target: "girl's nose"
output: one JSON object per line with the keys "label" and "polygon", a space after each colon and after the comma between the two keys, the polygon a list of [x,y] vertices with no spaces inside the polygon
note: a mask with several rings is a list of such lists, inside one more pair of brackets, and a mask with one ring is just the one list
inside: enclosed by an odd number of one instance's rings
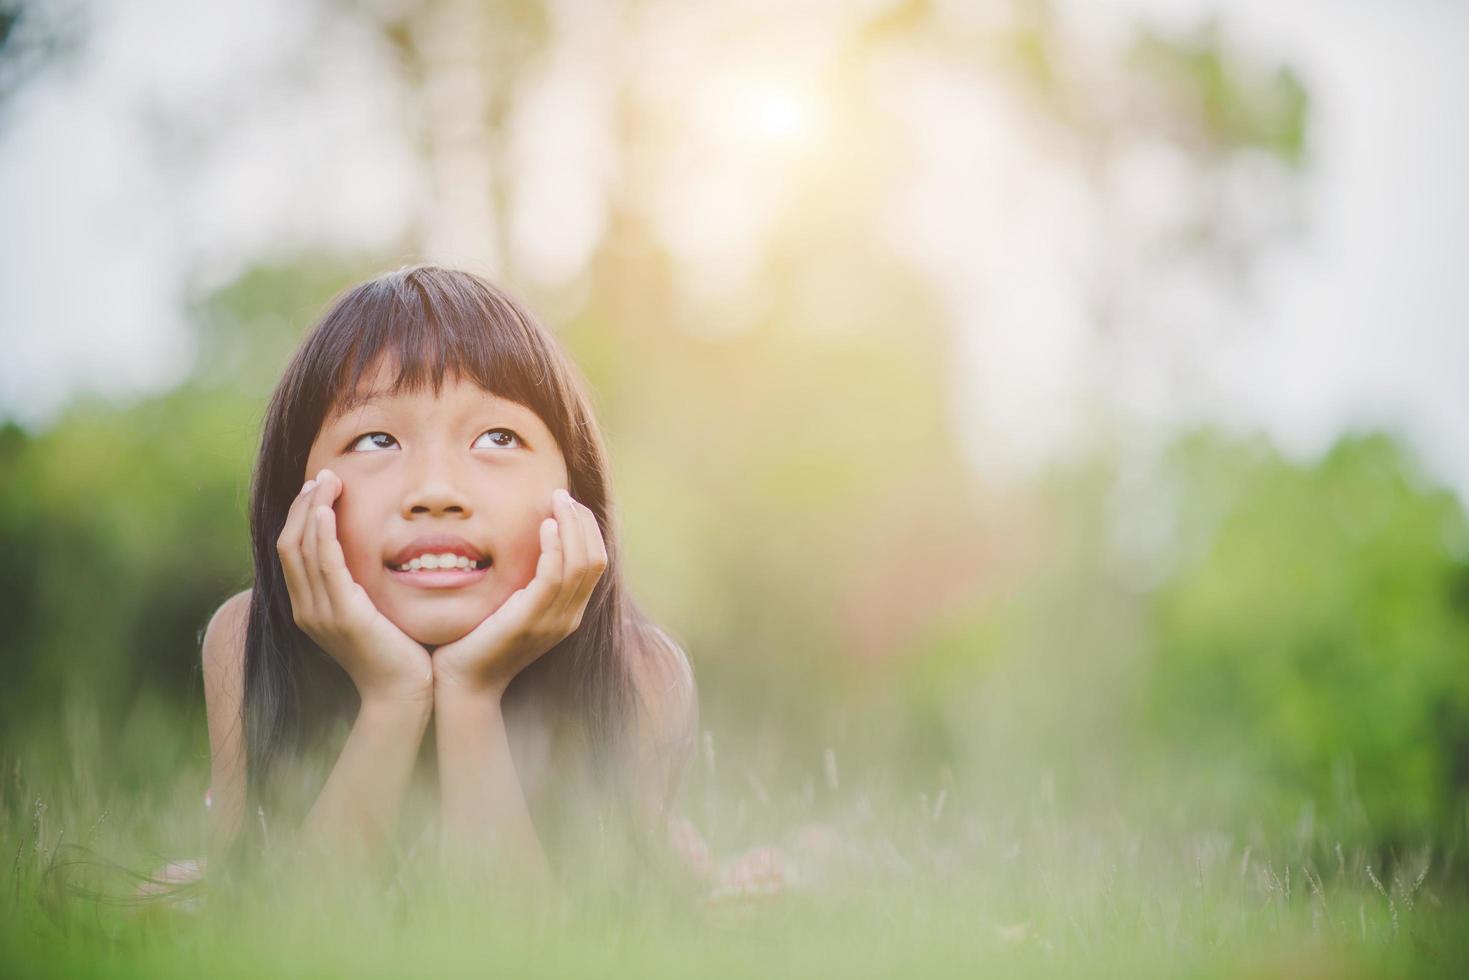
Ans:
{"label": "girl's nose", "polygon": [[440,478],[430,481],[424,481],[410,491],[405,500],[405,514],[410,515],[443,514],[453,514],[457,516],[471,516],[472,506],[467,496]]}
{"label": "girl's nose", "polygon": [[461,504],[445,502],[443,498],[432,498],[423,503],[414,504],[409,511],[414,514],[449,513],[462,515],[467,513],[467,508]]}

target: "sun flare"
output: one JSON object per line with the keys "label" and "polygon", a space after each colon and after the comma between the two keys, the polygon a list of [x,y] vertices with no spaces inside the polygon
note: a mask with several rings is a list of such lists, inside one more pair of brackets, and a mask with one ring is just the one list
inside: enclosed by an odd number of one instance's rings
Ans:
{"label": "sun flare", "polygon": [[806,94],[790,84],[772,79],[741,79],[732,92],[732,122],[743,138],[757,144],[788,146],[806,137],[811,129],[813,112],[810,99]]}

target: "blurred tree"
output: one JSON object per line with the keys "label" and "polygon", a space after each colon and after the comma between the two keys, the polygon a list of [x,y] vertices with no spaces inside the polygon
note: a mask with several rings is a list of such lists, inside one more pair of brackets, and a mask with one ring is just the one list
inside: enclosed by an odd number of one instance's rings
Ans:
{"label": "blurred tree", "polygon": [[2,125],[16,95],[40,73],[61,67],[77,54],[89,26],[85,11],[73,3],[0,0],[0,125]]}
{"label": "blurred tree", "polygon": [[0,442],[0,540],[9,559],[0,572],[0,668],[7,680],[0,688],[0,739],[16,737],[23,730],[42,743],[63,744],[69,704],[98,714],[88,729],[109,734],[99,746],[103,766],[116,766],[115,776],[169,766],[161,745],[139,744],[125,736],[136,713],[163,711],[165,719],[200,718],[202,692],[197,673],[200,632],[220,599],[246,584],[245,485],[258,405],[224,390],[189,386],[127,408],[88,399],[73,405],[47,433],[32,438],[9,426]]}
{"label": "blurred tree", "polygon": [[396,57],[413,106],[406,122],[411,138],[430,164],[431,183],[427,205],[416,218],[417,253],[438,256],[515,281],[514,251],[510,246],[510,199],[515,182],[506,123],[552,35],[551,14],[545,4],[531,0],[415,0],[387,5],[359,0],[322,0],[324,6],[349,12],[382,37]]}
{"label": "blurred tree", "polygon": [[0,664],[10,682],[0,686],[0,727],[54,730],[62,721],[55,707],[77,694],[104,712],[102,731],[117,731],[138,703],[158,703],[196,717],[202,695],[197,676],[200,632],[221,600],[249,584],[248,501],[249,479],[266,399],[306,326],[336,291],[382,259],[299,256],[289,263],[258,268],[199,306],[201,366],[190,384],[128,405],[92,398],[78,400],[45,432],[31,436],[12,424],[0,430],[0,539],[7,554],[30,557],[0,568],[0,619],[5,625]]}
{"label": "blurred tree", "polygon": [[1347,814],[1378,838],[1447,828],[1462,819],[1469,782],[1469,529],[1461,504],[1447,491],[1429,486],[1399,445],[1382,435],[1344,438],[1317,466],[1291,465],[1262,443],[1236,442],[1206,432],[1179,445],[1174,458],[1180,504],[1179,540],[1191,543],[1192,557],[1158,593],[1155,611],[1157,655],[1148,676],[1149,719],[1164,749],[1190,771],[1238,770],[1257,792],[1237,804],[1312,802],[1325,811]]}

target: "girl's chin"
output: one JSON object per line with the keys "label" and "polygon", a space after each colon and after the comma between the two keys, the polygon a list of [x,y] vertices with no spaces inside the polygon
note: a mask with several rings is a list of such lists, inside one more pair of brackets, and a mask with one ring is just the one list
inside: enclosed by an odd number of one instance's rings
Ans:
{"label": "girl's chin", "polygon": [[437,647],[460,639],[470,633],[479,622],[447,622],[440,620],[432,623],[420,624],[409,624],[399,627],[409,636],[420,644]]}
{"label": "girl's chin", "polygon": [[369,596],[387,618],[403,632],[418,643],[430,646],[438,646],[455,641],[468,634],[503,604],[507,596],[485,589],[385,589]]}
{"label": "girl's chin", "polygon": [[492,610],[479,608],[479,603],[460,611],[443,609],[427,612],[416,609],[404,616],[390,617],[403,632],[418,643],[435,647],[458,640],[469,633],[482,622]]}

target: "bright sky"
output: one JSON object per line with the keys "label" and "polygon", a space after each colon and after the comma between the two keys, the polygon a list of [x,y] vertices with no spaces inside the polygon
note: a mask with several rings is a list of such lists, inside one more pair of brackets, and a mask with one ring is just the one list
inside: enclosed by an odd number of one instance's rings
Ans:
{"label": "bright sky", "polygon": [[[1333,0],[1237,0],[1226,7],[1229,31],[1250,49],[1282,57],[1298,69],[1311,93],[1313,172],[1307,185],[1308,231],[1303,242],[1272,259],[1255,327],[1217,352],[1222,393],[1201,409],[1214,417],[1265,427],[1287,448],[1314,454],[1344,428],[1393,426],[1410,438],[1435,473],[1469,495],[1469,331],[1469,179],[1469,58],[1469,6],[1449,0],[1423,0],[1394,4]],[[1128,0],[1137,8],[1162,18],[1186,18],[1207,4]]]}
{"label": "bright sky", "polygon": [[[1099,367],[1080,283],[1126,258],[1072,174],[1037,154],[1011,104],[919,69],[902,83],[916,118],[947,122],[960,110],[968,126],[928,126],[919,191],[895,199],[893,232],[931,273],[967,343],[956,406],[977,462],[1024,470],[1077,437],[1090,391],[1121,378],[1129,411],[1174,423],[1193,417],[1267,429],[1287,450],[1312,455],[1346,428],[1391,425],[1406,434],[1435,472],[1469,498],[1469,440],[1458,420],[1469,415],[1469,233],[1469,72],[1461,55],[1469,39],[1469,7],[1446,0],[1404,2],[1077,0],[1063,7],[1078,29],[1105,40],[1135,15],[1178,28],[1215,9],[1238,48],[1297,68],[1312,95],[1311,169],[1305,181],[1305,234],[1264,255],[1258,300],[1229,309],[1223,329],[1193,338],[1186,384],[1165,384],[1152,347]],[[0,118],[0,324],[8,356],[0,360],[0,413],[40,427],[80,389],[127,397],[175,384],[192,366],[187,299],[232,278],[257,257],[311,243],[359,249],[393,241],[415,214],[430,213],[431,174],[403,138],[402,89],[379,42],[344,16],[316,22],[289,0],[204,4],[173,0],[96,4],[81,56],[22,89]],[[517,185],[510,218],[515,246],[552,280],[574,277],[605,227],[608,124],[604,24],[587,3],[557,3],[560,40],[533,95],[516,110],[512,159],[532,178]],[[663,205],[670,246],[689,257],[689,282],[700,285],[700,270],[736,267],[712,247],[757,248],[765,202],[739,193],[738,175],[704,169],[698,181],[672,187]],[[773,75],[743,87],[696,86],[756,138],[775,147],[810,126],[812,108]],[[1140,215],[1167,222],[1170,196],[1187,195],[1166,148],[1142,149],[1117,178]],[[1151,283],[1140,318],[1158,324],[1222,306],[1183,274]],[[1269,184],[1242,173],[1240,187],[1264,220],[1272,218]],[[474,93],[451,86],[434,98],[450,112]],[[677,217],[692,210],[709,217],[713,238]],[[443,258],[456,258],[452,235],[431,236]],[[702,56],[666,44],[671,66]],[[988,174],[1003,192],[975,188],[974,173]],[[671,16],[645,28],[671,31]]]}

